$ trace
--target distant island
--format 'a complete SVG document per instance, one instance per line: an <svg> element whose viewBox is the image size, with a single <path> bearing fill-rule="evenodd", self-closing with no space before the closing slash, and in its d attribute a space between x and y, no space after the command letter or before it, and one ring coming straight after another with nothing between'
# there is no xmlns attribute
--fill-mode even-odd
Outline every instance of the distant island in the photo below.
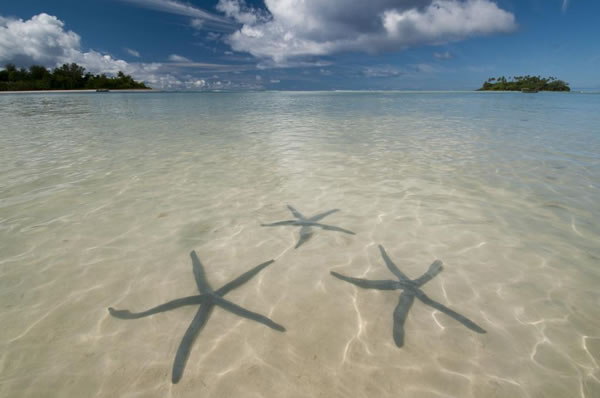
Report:
<svg viewBox="0 0 600 398"><path fill-rule="evenodd" d="M65 64L50 71L43 66L37 65L31 66L28 70L24 68L17 69L15 65L11 64L7 64L0 72L0 91L68 90L81 90L85 89L92 90L127 89L151 89L143 83L135 81L132 77L121 72L114 77L110 77L105 74L96 75L85 72L85 68L73 63L69 64Z"/></svg>
<svg viewBox="0 0 600 398"><path fill-rule="evenodd" d="M533 76L527 75L525 76L515 76L507 80L504 76L496 78L493 77L488 79L478 91L571 91L567 83L554 77L543 78L539 76Z"/></svg>

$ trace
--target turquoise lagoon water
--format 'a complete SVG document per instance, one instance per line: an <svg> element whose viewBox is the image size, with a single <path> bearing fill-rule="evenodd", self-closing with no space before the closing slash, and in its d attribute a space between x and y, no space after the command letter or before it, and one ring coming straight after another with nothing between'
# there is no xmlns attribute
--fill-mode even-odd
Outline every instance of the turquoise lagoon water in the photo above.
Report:
<svg viewBox="0 0 600 398"><path fill-rule="evenodd" d="M576 94L345 92L50 94L0 96L0 395L4 397L234 397L599 397L600 388L600 94ZM199 306L189 306L131 321L110 316L107 307L140 311L177 298L198 294L189 253L195 250L214 289L269 258L277 261L225 297L231 302L264 315L287 328L283 333L216 307L193 345L180 383L172 385L171 372L176 351ZM421 288L427 296L469 318L488 333L474 332L442 312L416 299L406 318L404 347L398 348L393 341L393 315L401 291L366 290L333 277L329 271L368 280L395 278L381 258L378 244L410 279L419 277L436 258L444 262L444 270ZM298 226L264 227L260 224L292 219L288 204L307 216L339 208L320 222L357 233L317 229L297 250Z"/></svg>

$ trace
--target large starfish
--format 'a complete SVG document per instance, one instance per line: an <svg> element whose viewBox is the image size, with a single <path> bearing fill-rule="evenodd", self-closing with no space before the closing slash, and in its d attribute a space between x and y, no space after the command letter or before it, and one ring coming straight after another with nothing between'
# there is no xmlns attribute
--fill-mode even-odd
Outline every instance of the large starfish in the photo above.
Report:
<svg viewBox="0 0 600 398"><path fill-rule="evenodd" d="M291 225L292 226L300 226L300 236L295 248L297 248L305 242L310 239L313 233L313 227L318 227L324 230L327 230L343 232L349 234L355 235L355 233L351 231L339 227L323 224L317 222L329 215L340 210L338 209L333 209L308 218L303 215L290 205L287 205L288 208L297 219L281 221L267 224L261 224L263 227Z"/></svg>
<svg viewBox="0 0 600 398"><path fill-rule="evenodd" d="M203 267L194 250L190 254L192 260L194 276L200 294L176 299L142 312L132 313L127 310L116 310L109 307L109 311L112 316L122 319L136 319L188 305L201 305L190 325L186 331L178 348L173 365L172 376L172 382L177 383L181 379L191 347L196 337L207 321L215 305L235 314L258 322L278 331L285 331L284 327L264 316L245 309L223 298L225 294L245 283L267 266L274 262L274 260L267 261L253 268L217 290L213 290L206 279Z"/></svg>
<svg viewBox="0 0 600 398"><path fill-rule="evenodd" d="M404 343L404 324L408 313L416 297L424 303L446 314L461 323L468 328L479 333L486 333L486 331L470 320L438 302L431 299L419 288L432 279L443 270L442 261L437 260L432 263L426 273L416 279L411 280L403 273L398 268L391 260L388 256L383 247L379 245L382 256L389 270L397 277L398 281L392 280L368 280L349 277L332 271L331 274L337 278L349 282L362 288L384 290L403 290L393 315L393 335L395 343L398 347L402 347Z"/></svg>

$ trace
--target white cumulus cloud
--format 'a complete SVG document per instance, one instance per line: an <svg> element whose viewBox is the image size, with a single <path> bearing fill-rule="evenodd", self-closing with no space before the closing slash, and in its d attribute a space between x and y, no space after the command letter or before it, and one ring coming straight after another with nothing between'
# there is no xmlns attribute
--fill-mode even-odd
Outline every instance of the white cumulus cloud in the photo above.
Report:
<svg viewBox="0 0 600 398"><path fill-rule="evenodd" d="M218 0L217 9L241 25L239 29L227 36L226 40L233 50L248 52L256 57L270 59L277 64L285 64L288 59L300 56L318 56L347 51L359 51L371 53L400 50L413 46L437 44L464 39L472 36L512 31L516 28L515 15L502 9L492 0L372 0L368 1L344 0L265 0L265 9L250 8L243 0Z"/></svg>
<svg viewBox="0 0 600 398"><path fill-rule="evenodd" d="M253 65L228 65L192 62L183 56L173 54L169 56L170 63L154 63L128 62L91 49L84 51L81 47L81 38L77 33L65 29L65 23L55 17L42 12L28 20L0 17L0 67L7 63L13 63L21 67L27 67L37 63L51 68L67 63L76 63L93 73L115 74L121 71L147 83L153 87L164 89L192 89L196 90L211 89L257 88L255 80L250 84L244 81L217 81L201 77L214 70L229 71L253 69ZM134 56L140 55L137 51L125 48L128 53ZM184 73L183 68L200 71L193 74Z"/></svg>
<svg viewBox="0 0 600 398"><path fill-rule="evenodd" d="M103 54L94 50L82 51L80 44L80 36L74 32L65 30L63 22L56 17L42 12L28 20L5 18L0 18L0 64L14 63L20 66L29 66L33 64L39 64L49 67L75 62L93 73L103 73L116 74L119 70L139 77L148 72L152 72L159 68L159 64L130 64L123 60L117 59L107 54Z"/></svg>
<svg viewBox="0 0 600 398"><path fill-rule="evenodd" d="M80 43L80 37L72 31L65 31L63 22L48 14L42 13L26 21L20 19L0 18L0 62L14 62L18 64L29 64L34 63L47 64L54 64L59 60L66 60L71 58L73 53L79 51Z"/></svg>

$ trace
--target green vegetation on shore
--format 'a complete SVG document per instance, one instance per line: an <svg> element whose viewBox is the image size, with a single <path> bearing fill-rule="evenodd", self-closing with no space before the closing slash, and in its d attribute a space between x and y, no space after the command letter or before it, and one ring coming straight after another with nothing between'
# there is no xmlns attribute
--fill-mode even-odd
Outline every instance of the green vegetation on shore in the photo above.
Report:
<svg viewBox="0 0 600 398"><path fill-rule="evenodd" d="M539 76L533 76L528 75L524 76L519 76L509 77L509 81L503 76L496 78L493 77L488 79L478 91L520 91L524 89L528 90L549 91L571 91L567 83L554 77L543 78Z"/></svg>
<svg viewBox="0 0 600 398"><path fill-rule="evenodd" d="M43 66L35 65L31 66L28 70L24 68L17 69L14 65L10 64L6 65L4 69L0 71L0 91L50 90L102 89L150 89L143 83L135 81L132 77L121 72L114 77L109 77L104 74L96 75L90 73L86 73L84 68L74 63L69 64L65 64L50 71Z"/></svg>

